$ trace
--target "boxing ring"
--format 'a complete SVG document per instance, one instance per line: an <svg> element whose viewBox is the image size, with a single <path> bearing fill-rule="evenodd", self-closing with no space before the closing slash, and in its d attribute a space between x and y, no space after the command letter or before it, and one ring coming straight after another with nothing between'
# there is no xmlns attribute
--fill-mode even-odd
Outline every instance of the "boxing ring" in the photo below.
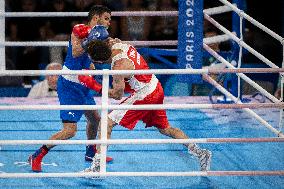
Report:
<svg viewBox="0 0 284 189"><path fill-rule="evenodd" d="M203 48L218 60L226 65L229 69L184 69L132 71L115 71L107 70L85 71L54 71L32 70L21 71L5 70L0 71L0 76L30 76L39 75L84 74L103 75L103 83L102 98L96 98L97 106L59 106L57 99L51 98L46 99L6 98L0 99L1 120L0 125L1 138L0 143L1 148L0 167L0 185L6 188L28 188L43 187L58 188L64 186L71 188L86 188L90 187L103 188L233 188L279 188L283 187L284 163L283 143L284 139L282 131L283 97L279 100L245 75L245 73L280 73L284 71L244 42L242 36L238 37L214 20L210 15L231 11L235 12L243 19L250 21L275 38L284 45L284 39L270 30L227 1L219 0L224 6L204 10L204 18L226 34L220 36L204 39ZM108 101L107 94L110 75L131 73L140 74L146 73L165 74L202 74L204 79L214 86L222 93L233 100L235 104L210 104L208 99L203 97L166 97L164 105L152 105L118 106L116 101ZM84 140L84 119L78 123L78 133L74 139L65 141L56 141L44 140L59 128L60 122L58 110L71 108L77 110L97 109L101 110L102 124L106 125L107 111L113 109L168 109L168 115L170 123L186 132L192 138L187 140L162 138L154 128L145 129L140 122L136 130L129 131L121 127L115 127L112 139L106 140L106 127L102 127L102 140ZM218 73L237 73L238 77L246 81L268 98L273 103L260 103L253 101L246 105L208 75ZM247 50L272 68L240 68L241 62L236 67L212 50L207 44L232 39L241 47ZM213 152L211 170L207 172L199 172L195 159L191 158L180 143L195 142L205 146ZM26 161L28 157L35 149L37 144L59 144L46 158L43 163L44 173L32 173ZM79 172L90 165L83 160L84 144L102 144L101 173L85 173ZM66 46L67 42L5 42L5 46ZM148 16L167 15L176 16L177 12L145 12L141 13L119 12L114 12L112 16L141 15ZM177 41L161 41L151 42L141 41L139 42L130 42L136 45L176 45ZM112 155L115 159L112 164L105 165L106 144L112 144L108 150L108 154ZM41 16L37 13L6 13L6 16ZM101 176L103 180L90 180L84 177L92 177ZM59 16L48 13L43 16ZM242 56L241 49L238 57ZM283 93L283 84L280 89Z"/></svg>

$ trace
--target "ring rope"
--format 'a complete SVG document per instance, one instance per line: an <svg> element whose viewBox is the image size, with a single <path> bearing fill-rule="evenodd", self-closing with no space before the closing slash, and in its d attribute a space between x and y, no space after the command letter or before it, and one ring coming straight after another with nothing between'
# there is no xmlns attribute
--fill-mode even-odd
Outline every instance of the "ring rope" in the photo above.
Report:
<svg viewBox="0 0 284 189"><path fill-rule="evenodd" d="M109 105L105 106L101 105L23 105L2 105L0 106L0 110L71 110L69 109L76 110L98 110L107 109L105 108L112 110L148 110L171 109L238 109L249 108L253 109L258 108L279 108L283 109L284 107L284 102L279 102L281 103L256 103L234 104L174 104L152 105Z"/></svg>
<svg viewBox="0 0 284 189"><path fill-rule="evenodd" d="M0 14L0 16L11 17L84 17L88 16L88 12L5 12L5 14ZM112 12L111 16L117 16L121 17L126 16L178 16L178 11L116 11Z"/></svg>
<svg viewBox="0 0 284 189"><path fill-rule="evenodd" d="M139 75L144 74L206 74L229 73L280 73L284 72L284 68L236 68L229 63L229 62L219 55L209 47L205 44L202 46L213 56L221 62L227 65L230 68L222 69L213 68L193 69L161 69L139 70L0 70L0 76L34 76L45 75L43 76L50 75L116 75L135 74Z"/></svg>
<svg viewBox="0 0 284 189"><path fill-rule="evenodd" d="M51 47L56 46L66 46L68 45L68 41L24 41L26 42L18 41L7 41L3 43L0 43L0 45L7 46L19 46L17 47L25 46L47 46ZM131 44L135 46L177 46L178 44L177 40L165 40L163 41L160 40L156 41L123 41L123 42ZM206 44L210 44L219 42L219 43L227 41L231 39L228 35L224 34L223 35L219 35L211 37L208 37L203 39Z"/></svg>
<svg viewBox="0 0 284 189"><path fill-rule="evenodd" d="M0 145L33 145L38 144L61 145L82 145L84 144L89 145L94 144L111 145L124 144L122 145L129 144L133 145L140 144L148 144L146 145L155 144L175 144L198 143L261 143L274 142L278 143L280 142L284 142L284 138L283 137L279 138L273 137L269 137L271 138L212 138L180 139L138 139L140 140L134 139L119 139L97 140L0 140Z"/></svg>
<svg viewBox="0 0 284 189"><path fill-rule="evenodd" d="M5 14L0 14L0 16L11 17L84 17L88 15L88 12L5 12ZM178 16L178 11L114 11L113 13L112 11L112 16L120 16L118 17L127 16ZM225 5L223 6L215 7L206 9L204 10L207 14L212 15L224 13L232 11L232 7Z"/></svg>
<svg viewBox="0 0 284 189"><path fill-rule="evenodd" d="M232 11L232 8L230 6L225 5L221 6L215 7L204 9L203 12L209 15L213 15L225 13Z"/></svg>
<svg viewBox="0 0 284 189"><path fill-rule="evenodd" d="M225 34L221 35L217 35L212 37L208 37L203 39L203 42L207 44L219 43L227 41L231 39L230 36L229 36Z"/></svg>
<svg viewBox="0 0 284 189"><path fill-rule="evenodd" d="M109 172L101 173L97 172L81 173L76 172L70 173L2 173L0 174L0 178L52 178L65 177L63 178L78 177L108 177L112 176L117 177L123 177L127 176L127 177L131 176L136 177L167 177L171 176L175 177L180 176L184 177L185 176L240 176L265 176L263 175L270 176L280 176L284 175L284 171L282 170L278 170L274 171L212 171L204 172L200 171L184 172Z"/></svg>
<svg viewBox="0 0 284 189"><path fill-rule="evenodd" d="M3 43L0 43L0 45L7 46L51 46L49 47L58 46L66 46L68 45L68 41L24 41L26 42L18 41L7 41ZM166 46L164 45L171 46L176 46L177 44L177 40L167 40L163 41L159 40L157 41L123 41L123 42L131 44L135 46ZM223 38L222 40L224 40Z"/></svg>

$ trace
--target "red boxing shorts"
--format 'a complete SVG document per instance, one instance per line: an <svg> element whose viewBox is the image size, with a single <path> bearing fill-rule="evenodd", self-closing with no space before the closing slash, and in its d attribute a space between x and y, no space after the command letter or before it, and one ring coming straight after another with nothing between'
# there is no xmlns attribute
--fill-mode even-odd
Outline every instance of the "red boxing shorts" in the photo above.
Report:
<svg viewBox="0 0 284 189"><path fill-rule="evenodd" d="M149 127L154 126L160 129L164 129L169 127L169 124L165 110L113 110L108 116L109 118L118 124L126 128L130 129L134 129L138 121L142 120L146 125L146 127ZM164 96L164 91L159 81L154 89L152 91L151 89L143 90L134 93L119 104L123 105L132 105L155 104L163 104Z"/></svg>

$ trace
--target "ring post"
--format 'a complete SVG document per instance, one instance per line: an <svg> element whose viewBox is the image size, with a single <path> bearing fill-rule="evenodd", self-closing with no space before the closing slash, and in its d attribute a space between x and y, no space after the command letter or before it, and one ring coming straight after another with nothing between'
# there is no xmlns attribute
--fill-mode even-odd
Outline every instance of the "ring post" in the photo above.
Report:
<svg viewBox="0 0 284 189"><path fill-rule="evenodd" d="M108 103L108 97L109 79L109 75L105 73L103 74L102 91L102 101L101 120L101 139L99 140L106 141L107 139L107 127ZM100 169L100 173L106 173L106 159L107 145L105 144L101 144L101 154ZM103 69L103 71L107 71L109 69Z"/></svg>
<svg viewBox="0 0 284 189"><path fill-rule="evenodd" d="M179 7L178 24L178 69L198 69L202 68L202 58L203 50L202 52L203 36L203 0L178 0ZM201 75L183 75L178 78L182 82L198 83L202 83Z"/></svg>
<svg viewBox="0 0 284 189"><path fill-rule="evenodd" d="M3 27L0 27L0 43L4 45L1 45L0 48L0 58L1 56L0 65L0 70L6 70L6 64L5 66L6 61L5 54L5 44L4 46L5 40L5 0L0 0L0 14L4 16L1 16L0 21L0 25Z"/></svg>
<svg viewBox="0 0 284 189"><path fill-rule="evenodd" d="M284 75L283 75L284 73L279 73L280 81L279 79L280 85L280 92L281 90L280 94L281 93L280 97L280 101L283 102L283 89L284 79ZM282 131L283 123L283 110L284 112L283 108L281 109L280 110L279 117L279 121L278 128L280 131L280 132ZM283 37L281 41L282 47L283 56L282 59L282 63L281 68L283 68L284 66L284 39Z"/></svg>

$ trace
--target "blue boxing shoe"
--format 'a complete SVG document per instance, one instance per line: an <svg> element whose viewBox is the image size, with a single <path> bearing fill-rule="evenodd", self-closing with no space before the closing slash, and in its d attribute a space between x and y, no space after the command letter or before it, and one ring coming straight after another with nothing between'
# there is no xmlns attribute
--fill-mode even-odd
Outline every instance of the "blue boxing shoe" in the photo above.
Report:
<svg viewBox="0 0 284 189"><path fill-rule="evenodd" d="M91 162L92 162L94 157L96 153L96 145L90 145L86 146L85 160ZM113 158L112 157L108 157L107 155L106 160L107 164L108 163L113 161Z"/></svg>

